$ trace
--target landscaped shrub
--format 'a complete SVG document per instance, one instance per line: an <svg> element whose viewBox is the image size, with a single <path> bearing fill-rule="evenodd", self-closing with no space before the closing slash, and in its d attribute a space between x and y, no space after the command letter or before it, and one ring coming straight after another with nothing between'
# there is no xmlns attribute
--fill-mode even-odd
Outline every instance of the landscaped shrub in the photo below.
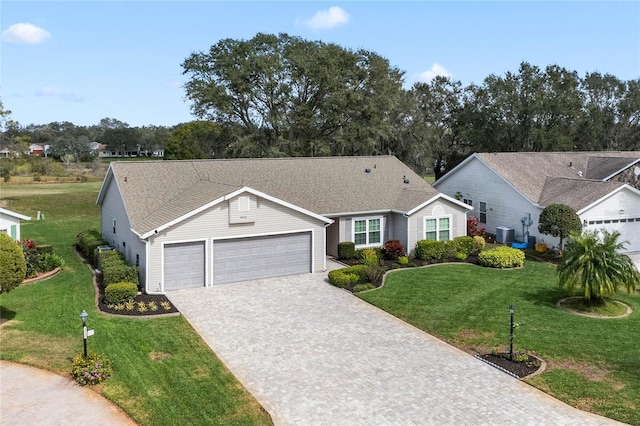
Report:
<svg viewBox="0 0 640 426"><path fill-rule="evenodd" d="M484 236L486 231L484 226L479 225L479 219L476 217L472 217L467 220L467 235L471 237L479 236L483 237Z"/></svg>
<svg viewBox="0 0 640 426"><path fill-rule="evenodd" d="M365 282L368 278L365 265L355 265L350 267L333 270L328 273L328 279L331 284L341 288L345 288L349 286L358 282ZM354 277L352 276L355 275L359 278L356 282L353 281Z"/></svg>
<svg viewBox="0 0 640 426"><path fill-rule="evenodd" d="M54 254L46 253L40 257L37 267L38 272L46 272L53 271L54 269L63 267L65 263L62 257Z"/></svg>
<svg viewBox="0 0 640 426"><path fill-rule="evenodd" d="M124 257L121 253L115 250L108 251L102 251L97 253L97 266L101 268L108 268L112 266L116 266L126 264Z"/></svg>
<svg viewBox="0 0 640 426"><path fill-rule="evenodd" d="M440 260L444 257L445 251L444 241L426 240L421 240L416 243L415 250L415 254L416 258L427 261L436 261Z"/></svg>
<svg viewBox="0 0 640 426"><path fill-rule="evenodd" d="M363 249L360 254L360 259L363 265L373 265L378 263L380 259L377 251L373 249Z"/></svg>
<svg viewBox="0 0 640 426"><path fill-rule="evenodd" d="M20 246L6 233L0 233L0 293L7 292L18 286L26 277L26 264L23 252Z"/></svg>
<svg viewBox="0 0 640 426"><path fill-rule="evenodd" d="M452 240L444 240L446 241L442 241L444 248L443 260L444 259L446 259L455 258L458 252L456 242Z"/></svg>
<svg viewBox="0 0 640 426"><path fill-rule="evenodd" d="M338 243L338 258L341 259L351 259L355 258L355 243L353 242L342 242Z"/></svg>
<svg viewBox="0 0 640 426"><path fill-rule="evenodd" d="M471 254L477 255L478 254L483 250L486 244L484 237L480 236L474 236L473 239L474 246L473 250Z"/></svg>
<svg viewBox="0 0 640 426"><path fill-rule="evenodd" d="M35 242L29 239L18 242L23 252L26 267L26 271L25 278L31 278L36 277L38 273L38 268L37 268L40 255L37 250Z"/></svg>
<svg viewBox="0 0 640 426"><path fill-rule="evenodd" d="M118 282L106 286L104 293L104 302L109 305L114 305L122 303L135 299L137 292L137 284L133 282Z"/></svg>
<svg viewBox="0 0 640 426"><path fill-rule="evenodd" d="M110 266L102 269L103 277L103 285L107 286L114 283L123 282L132 282L138 285L139 281L139 268L131 265L129 265L123 262L123 264Z"/></svg>
<svg viewBox="0 0 640 426"><path fill-rule="evenodd" d="M94 385L102 382L111 376L112 372L110 360L105 356L91 353L85 358L82 354L74 358L72 364L72 375L77 383L83 386L88 385Z"/></svg>
<svg viewBox="0 0 640 426"><path fill-rule="evenodd" d="M493 249L481 252L478 257L480 265L488 267L499 268L510 268L523 266L525 257L524 253L520 250L505 246L501 246Z"/></svg>
<svg viewBox="0 0 640 426"><path fill-rule="evenodd" d="M383 276L387 269L385 266L379 264L379 263L372 264L366 265L365 271L370 282L374 282L378 281Z"/></svg>
<svg viewBox="0 0 640 426"><path fill-rule="evenodd" d="M353 287L353 291L354 293L370 290L377 288L375 286L369 283L365 283L367 284L359 284Z"/></svg>
<svg viewBox="0 0 640 426"><path fill-rule="evenodd" d="M392 260L396 260L400 257L405 255L405 247L401 244L399 240L387 240L384 245L384 255L386 259Z"/></svg>
<svg viewBox="0 0 640 426"><path fill-rule="evenodd" d="M408 265L409 261L409 258L406 256L400 256L399 258L398 256L397 263L400 265L404 266Z"/></svg>
<svg viewBox="0 0 640 426"><path fill-rule="evenodd" d="M98 246L102 245L106 245L107 243L102 237L99 231L95 230L89 230L81 232L77 235L77 244L79 248L83 254L85 258L95 266L96 264L96 260L94 257L94 253Z"/></svg>
<svg viewBox="0 0 640 426"><path fill-rule="evenodd" d="M455 237L453 241L454 241L456 250L456 258L459 253L463 253L467 256L473 252L474 248L474 239L469 236L458 236L460 237Z"/></svg>

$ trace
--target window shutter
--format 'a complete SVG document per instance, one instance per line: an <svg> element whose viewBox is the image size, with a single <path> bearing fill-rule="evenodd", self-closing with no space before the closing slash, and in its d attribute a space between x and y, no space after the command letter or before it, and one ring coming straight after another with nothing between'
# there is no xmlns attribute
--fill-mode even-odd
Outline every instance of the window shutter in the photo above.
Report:
<svg viewBox="0 0 640 426"><path fill-rule="evenodd" d="M346 219L345 220L345 230L344 241L353 241L352 222L352 218L348 218Z"/></svg>
<svg viewBox="0 0 640 426"><path fill-rule="evenodd" d="M425 239L424 224L424 217L418 217L417 220L417 241L419 241Z"/></svg>

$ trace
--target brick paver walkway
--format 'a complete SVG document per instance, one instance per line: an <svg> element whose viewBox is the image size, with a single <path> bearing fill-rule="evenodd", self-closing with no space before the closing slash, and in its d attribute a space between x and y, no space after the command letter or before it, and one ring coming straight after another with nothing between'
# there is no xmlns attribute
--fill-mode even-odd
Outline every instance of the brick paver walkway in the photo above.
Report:
<svg viewBox="0 0 640 426"><path fill-rule="evenodd" d="M234 374L270 413L276 425L571 425L609 425L617 422L575 409L437 339L326 283L326 274L307 274L298 276L221 285L210 288L179 290L168 294L171 300Z"/></svg>

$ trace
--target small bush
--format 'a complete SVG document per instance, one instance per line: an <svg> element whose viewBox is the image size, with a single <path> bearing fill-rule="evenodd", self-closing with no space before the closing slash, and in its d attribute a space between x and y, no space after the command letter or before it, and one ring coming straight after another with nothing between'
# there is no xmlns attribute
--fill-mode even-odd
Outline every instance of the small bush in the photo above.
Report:
<svg viewBox="0 0 640 426"><path fill-rule="evenodd" d="M91 353L85 358L82 354L74 358L72 364L72 375L77 383L82 386L89 385L94 385L102 382L112 375L111 361L105 356Z"/></svg>
<svg viewBox="0 0 640 426"><path fill-rule="evenodd" d="M25 278L31 278L36 277L38 273L38 265L40 258L40 254L37 249L35 242L29 239L18 242L23 252L26 267L26 271Z"/></svg>
<svg viewBox="0 0 640 426"><path fill-rule="evenodd" d="M365 284L359 284L353 287L353 292L355 293L370 290L375 289L375 286L369 283Z"/></svg>
<svg viewBox="0 0 640 426"><path fill-rule="evenodd" d="M360 259L363 265L371 265L376 264L378 263L380 259L378 255L378 252L374 249L364 249L361 251L361 255Z"/></svg>
<svg viewBox="0 0 640 426"><path fill-rule="evenodd" d="M126 262L123 255L119 252L115 250L109 251L103 251L97 253L97 264L100 268L104 268L104 267L108 268L114 266L125 264Z"/></svg>
<svg viewBox="0 0 640 426"><path fill-rule="evenodd" d="M103 285L107 286L114 283L123 282L132 282L138 285L139 281L139 268L137 267L125 264L120 265L115 265L112 267L107 268L103 268Z"/></svg>
<svg viewBox="0 0 640 426"><path fill-rule="evenodd" d="M64 259L60 256L54 254L46 253L42 255L37 266L38 272L46 272L53 271L54 269L63 267L65 264Z"/></svg>
<svg viewBox="0 0 640 426"><path fill-rule="evenodd" d="M467 259L468 255L467 253L463 252L457 252L455 256L456 259L460 261L464 261Z"/></svg>
<svg viewBox="0 0 640 426"><path fill-rule="evenodd" d="M378 263L366 265L365 271L367 275L368 280L372 282L376 282L383 276L387 269L383 266Z"/></svg>
<svg viewBox="0 0 640 426"><path fill-rule="evenodd" d="M19 245L6 233L0 233L0 293L8 292L18 286L26 278L26 264L23 251Z"/></svg>
<svg viewBox="0 0 640 426"><path fill-rule="evenodd" d="M365 282L368 278L366 271L366 267L363 265L355 265L350 267L333 270L328 273L328 279L331 284L341 288L346 288L350 286L359 282ZM354 275L358 277L358 281L351 281L354 279Z"/></svg>
<svg viewBox="0 0 640 426"><path fill-rule="evenodd" d="M442 241L444 248L444 252L443 259L448 259L455 258L458 252L457 245L455 241L451 240L444 240L446 241Z"/></svg>
<svg viewBox="0 0 640 426"><path fill-rule="evenodd" d="M493 249L481 252L478 257L480 265L488 267L499 268L511 268L523 266L525 257L524 253L520 250L505 246L501 246Z"/></svg>
<svg viewBox="0 0 640 426"><path fill-rule="evenodd" d="M338 258L341 259L351 259L355 258L355 243L353 242L342 242L338 243Z"/></svg>
<svg viewBox="0 0 640 426"><path fill-rule="evenodd" d="M478 254L485 248L486 242L483 236L474 236L473 239L473 250L471 254L477 255Z"/></svg>
<svg viewBox="0 0 640 426"><path fill-rule="evenodd" d="M95 267L96 263L96 259L94 257L94 253L98 246L102 245L106 245L107 243L102 237L99 231L95 230L89 230L81 232L77 235L77 244L86 259L91 262Z"/></svg>
<svg viewBox="0 0 640 426"><path fill-rule="evenodd" d="M484 237L486 230L484 226L479 225L479 219L476 217L472 217L467 220L467 235L471 237L479 236Z"/></svg>
<svg viewBox="0 0 640 426"><path fill-rule="evenodd" d="M467 256L471 254L474 250L474 239L469 236L460 236L453 239L455 245L456 253L456 258L458 253L463 253L467 255Z"/></svg>
<svg viewBox="0 0 640 426"><path fill-rule="evenodd" d="M384 245L384 255L386 259L392 260L396 260L400 257L405 255L405 247L401 244L399 240L387 240Z"/></svg>
<svg viewBox="0 0 640 426"><path fill-rule="evenodd" d="M106 304L110 304L117 305L115 304L125 303L132 300L136 297L137 293L137 284L133 282L118 282L106 286L104 293L104 301Z"/></svg>
<svg viewBox="0 0 640 426"><path fill-rule="evenodd" d="M426 240L421 240L416 243L415 250L415 256L421 260L430 261L436 261L440 260L444 257L445 251L444 241Z"/></svg>
<svg viewBox="0 0 640 426"><path fill-rule="evenodd" d="M408 257L406 256L401 256L397 258L397 263L400 265L404 266L408 265L409 261Z"/></svg>

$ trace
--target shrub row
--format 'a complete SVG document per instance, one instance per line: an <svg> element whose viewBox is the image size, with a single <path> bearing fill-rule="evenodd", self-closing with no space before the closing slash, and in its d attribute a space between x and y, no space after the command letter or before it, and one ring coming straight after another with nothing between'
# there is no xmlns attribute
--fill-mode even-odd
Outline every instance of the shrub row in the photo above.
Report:
<svg viewBox="0 0 640 426"><path fill-rule="evenodd" d="M134 282L119 282L108 285L105 289L104 296L104 303L116 305L134 300L137 294L137 284Z"/></svg>
<svg viewBox="0 0 640 426"><path fill-rule="evenodd" d="M405 249L399 240L389 240L384 243L384 247L378 247L355 250L355 242L342 242L338 243L338 258L341 259L355 259L354 258L362 260L364 255L364 250L375 250L377 254L378 260L384 258L391 260L395 260L399 257L405 255Z"/></svg>
<svg viewBox="0 0 640 426"><path fill-rule="evenodd" d="M81 232L77 235L77 245L80 250L84 256L93 266L97 266L97 261L95 257L95 252L98 246L102 245L106 245L107 243L102 237L99 231L95 230L89 230Z"/></svg>
<svg viewBox="0 0 640 426"><path fill-rule="evenodd" d="M103 280L103 284L105 287L115 283L126 282L134 283L137 289L139 282L138 274L139 268L128 264L123 255L119 252L114 250L110 251L98 252L98 262L102 272Z"/></svg>
<svg viewBox="0 0 640 426"><path fill-rule="evenodd" d="M355 265L349 267L333 270L328 273L328 279L331 284L341 288L345 288L354 284L363 283L368 280L367 269L366 265Z"/></svg>
<svg viewBox="0 0 640 426"><path fill-rule="evenodd" d="M468 236L460 236L450 240L443 241L427 240L421 240L416 243L415 250L415 257L427 261L439 261L444 259L455 258L460 260L464 260L470 255L480 253L485 245L485 240L479 236L472 237Z"/></svg>
<svg viewBox="0 0 640 426"><path fill-rule="evenodd" d="M479 262L482 266L497 268L505 268L522 267L525 259L525 254L520 250L505 246L503 246L488 250L480 253L478 258Z"/></svg>

